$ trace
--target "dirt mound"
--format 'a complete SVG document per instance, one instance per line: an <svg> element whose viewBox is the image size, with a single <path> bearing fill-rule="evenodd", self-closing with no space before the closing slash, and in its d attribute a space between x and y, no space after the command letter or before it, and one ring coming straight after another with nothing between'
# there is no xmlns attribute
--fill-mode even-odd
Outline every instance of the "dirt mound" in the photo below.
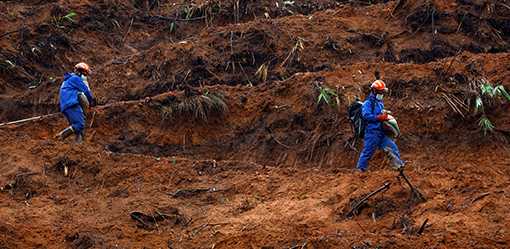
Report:
<svg viewBox="0 0 510 249"><path fill-rule="evenodd" d="M58 93L63 73L81 60L94 66L90 83L100 105L88 113L85 142L80 145L56 140L53 136L67 124L61 114L17 125L0 126L0 171L0 248L431 248L509 248L508 194L510 121L509 103L500 89L510 89L509 10L507 1L400 0L396 1L132 1L100 0L96 1L2 1L0 5L0 122L58 112ZM353 172L361 145L354 143L346 110L355 97L363 97L378 73L391 90L385 97L385 105L398 119L402 135L397 142L407 164L405 173L427 201L415 201L404 178L392 170L382 152L376 154L366 175Z"/></svg>

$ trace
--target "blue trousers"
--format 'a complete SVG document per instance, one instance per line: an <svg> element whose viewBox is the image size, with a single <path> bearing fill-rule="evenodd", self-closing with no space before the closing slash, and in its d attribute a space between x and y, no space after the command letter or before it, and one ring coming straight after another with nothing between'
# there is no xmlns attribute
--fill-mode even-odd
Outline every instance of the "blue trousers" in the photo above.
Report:
<svg viewBox="0 0 510 249"><path fill-rule="evenodd" d="M393 140L388 137L382 132L376 132L366 132L364 139L364 146L362 151L361 151L359 159L357 165L357 169L362 171L366 171L368 167L368 163L371 158L377 149L389 150L390 153L393 153L396 161L395 163L402 165L403 163L400 157L400 154L397 146Z"/></svg>
<svg viewBox="0 0 510 249"><path fill-rule="evenodd" d="M64 110L63 113L72 127L76 134L80 133L84 130L85 126L85 116L83 111L80 105L76 104Z"/></svg>

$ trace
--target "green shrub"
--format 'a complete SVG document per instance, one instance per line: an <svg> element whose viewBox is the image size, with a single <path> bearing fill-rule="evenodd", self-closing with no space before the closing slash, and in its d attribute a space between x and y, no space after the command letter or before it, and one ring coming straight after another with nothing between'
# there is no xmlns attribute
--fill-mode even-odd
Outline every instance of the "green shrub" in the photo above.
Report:
<svg viewBox="0 0 510 249"><path fill-rule="evenodd" d="M510 102L510 95L504 87L503 85L495 85L490 82L484 79L482 79L471 83L472 87L475 91L474 110L475 115L481 114L478 124L481 130L486 135L494 130L495 126L491 120L487 117L486 113L497 106L499 104L506 102Z"/></svg>

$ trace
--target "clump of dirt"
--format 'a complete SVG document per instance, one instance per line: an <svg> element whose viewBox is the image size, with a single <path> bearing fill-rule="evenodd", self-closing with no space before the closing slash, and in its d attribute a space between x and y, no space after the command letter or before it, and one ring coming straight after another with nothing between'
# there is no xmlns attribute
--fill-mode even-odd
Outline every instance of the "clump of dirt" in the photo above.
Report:
<svg viewBox="0 0 510 249"><path fill-rule="evenodd" d="M401 230L401 233L409 235L421 235L424 231L427 226L428 219L425 219L422 224L414 224L417 223L413 219L406 215L402 215L396 220L395 221L392 226L392 229L397 229Z"/></svg>
<svg viewBox="0 0 510 249"><path fill-rule="evenodd" d="M152 214L148 215L137 211L130 213L130 217L137 223L137 227L144 228L142 229L152 230L158 228L159 226L172 225L180 225L185 226L191 221L187 218L182 214L181 214L177 208L169 207L165 207L167 208L162 208L157 210Z"/></svg>
<svg viewBox="0 0 510 249"><path fill-rule="evenodd" d="M100 247L104 245L101 240L92 234L91 233L83 232L78 232L73 234L65 236L65 241L69 244L71 248L76 249L87 249L91 248Z"/></svg>
<svg viewBox="0 0 510 249"><path fill-rule="evenodd" d="M510 15L510 9L506 8L507 4L505 1L496 1L489 0L485 1L470 2L462 1L460 6L456 11L457 17L459 24L458 29L466 33L474 35L483 42L496 42L502 44L504 44L510 34L508 26L508 18Z"/></svg>
<svg viewBox="0 0 510 249"><path fill-rule="evenodd" d="M3 248L12 248L16 247L17 242L21 239L21 235L17 233L15 227L7 223L2 222L1 224L0 222L0 231L3 235L0 239L0 247Z"/></svg>
<svg viewBox="0 0 510 249"><path fill-rule="evenodd" d="M373 208L372 216L374 219L378 219L382 217L386 214L396 210L397 206L397 205L394 200L387 198L383 198L381 199L376 201Z"/></svg>
<svg viewBox="0 0 510 249"><path fill-rule="evenodd" d="M2 191L8 192L14 199L19 200L29 200L36 196L44 193L47 186L42 182L37 179L32 179L40 173L32 172L28 169L24 168L20 168L15 174L7 177L10 180L2 187L0 189Z"/></svg>

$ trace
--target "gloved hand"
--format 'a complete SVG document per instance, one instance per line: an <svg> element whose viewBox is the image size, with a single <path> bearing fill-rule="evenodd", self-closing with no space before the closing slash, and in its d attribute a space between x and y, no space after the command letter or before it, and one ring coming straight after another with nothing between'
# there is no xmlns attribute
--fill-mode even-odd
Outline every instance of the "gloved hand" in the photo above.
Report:
<svg viewBox="0 0 510 249"><path fill-rule="evenodd" d="M382 113L384 114L380 114L376 117L378 121L383 122L389 120L388 114L386 113Z"/></svg>
<svg viewBox="0 0 510 249"><path fill-rule="evenodd" d="M93 97L90 103L90 107L95 107L97 104L95 97L94 99Z"/></svg>

